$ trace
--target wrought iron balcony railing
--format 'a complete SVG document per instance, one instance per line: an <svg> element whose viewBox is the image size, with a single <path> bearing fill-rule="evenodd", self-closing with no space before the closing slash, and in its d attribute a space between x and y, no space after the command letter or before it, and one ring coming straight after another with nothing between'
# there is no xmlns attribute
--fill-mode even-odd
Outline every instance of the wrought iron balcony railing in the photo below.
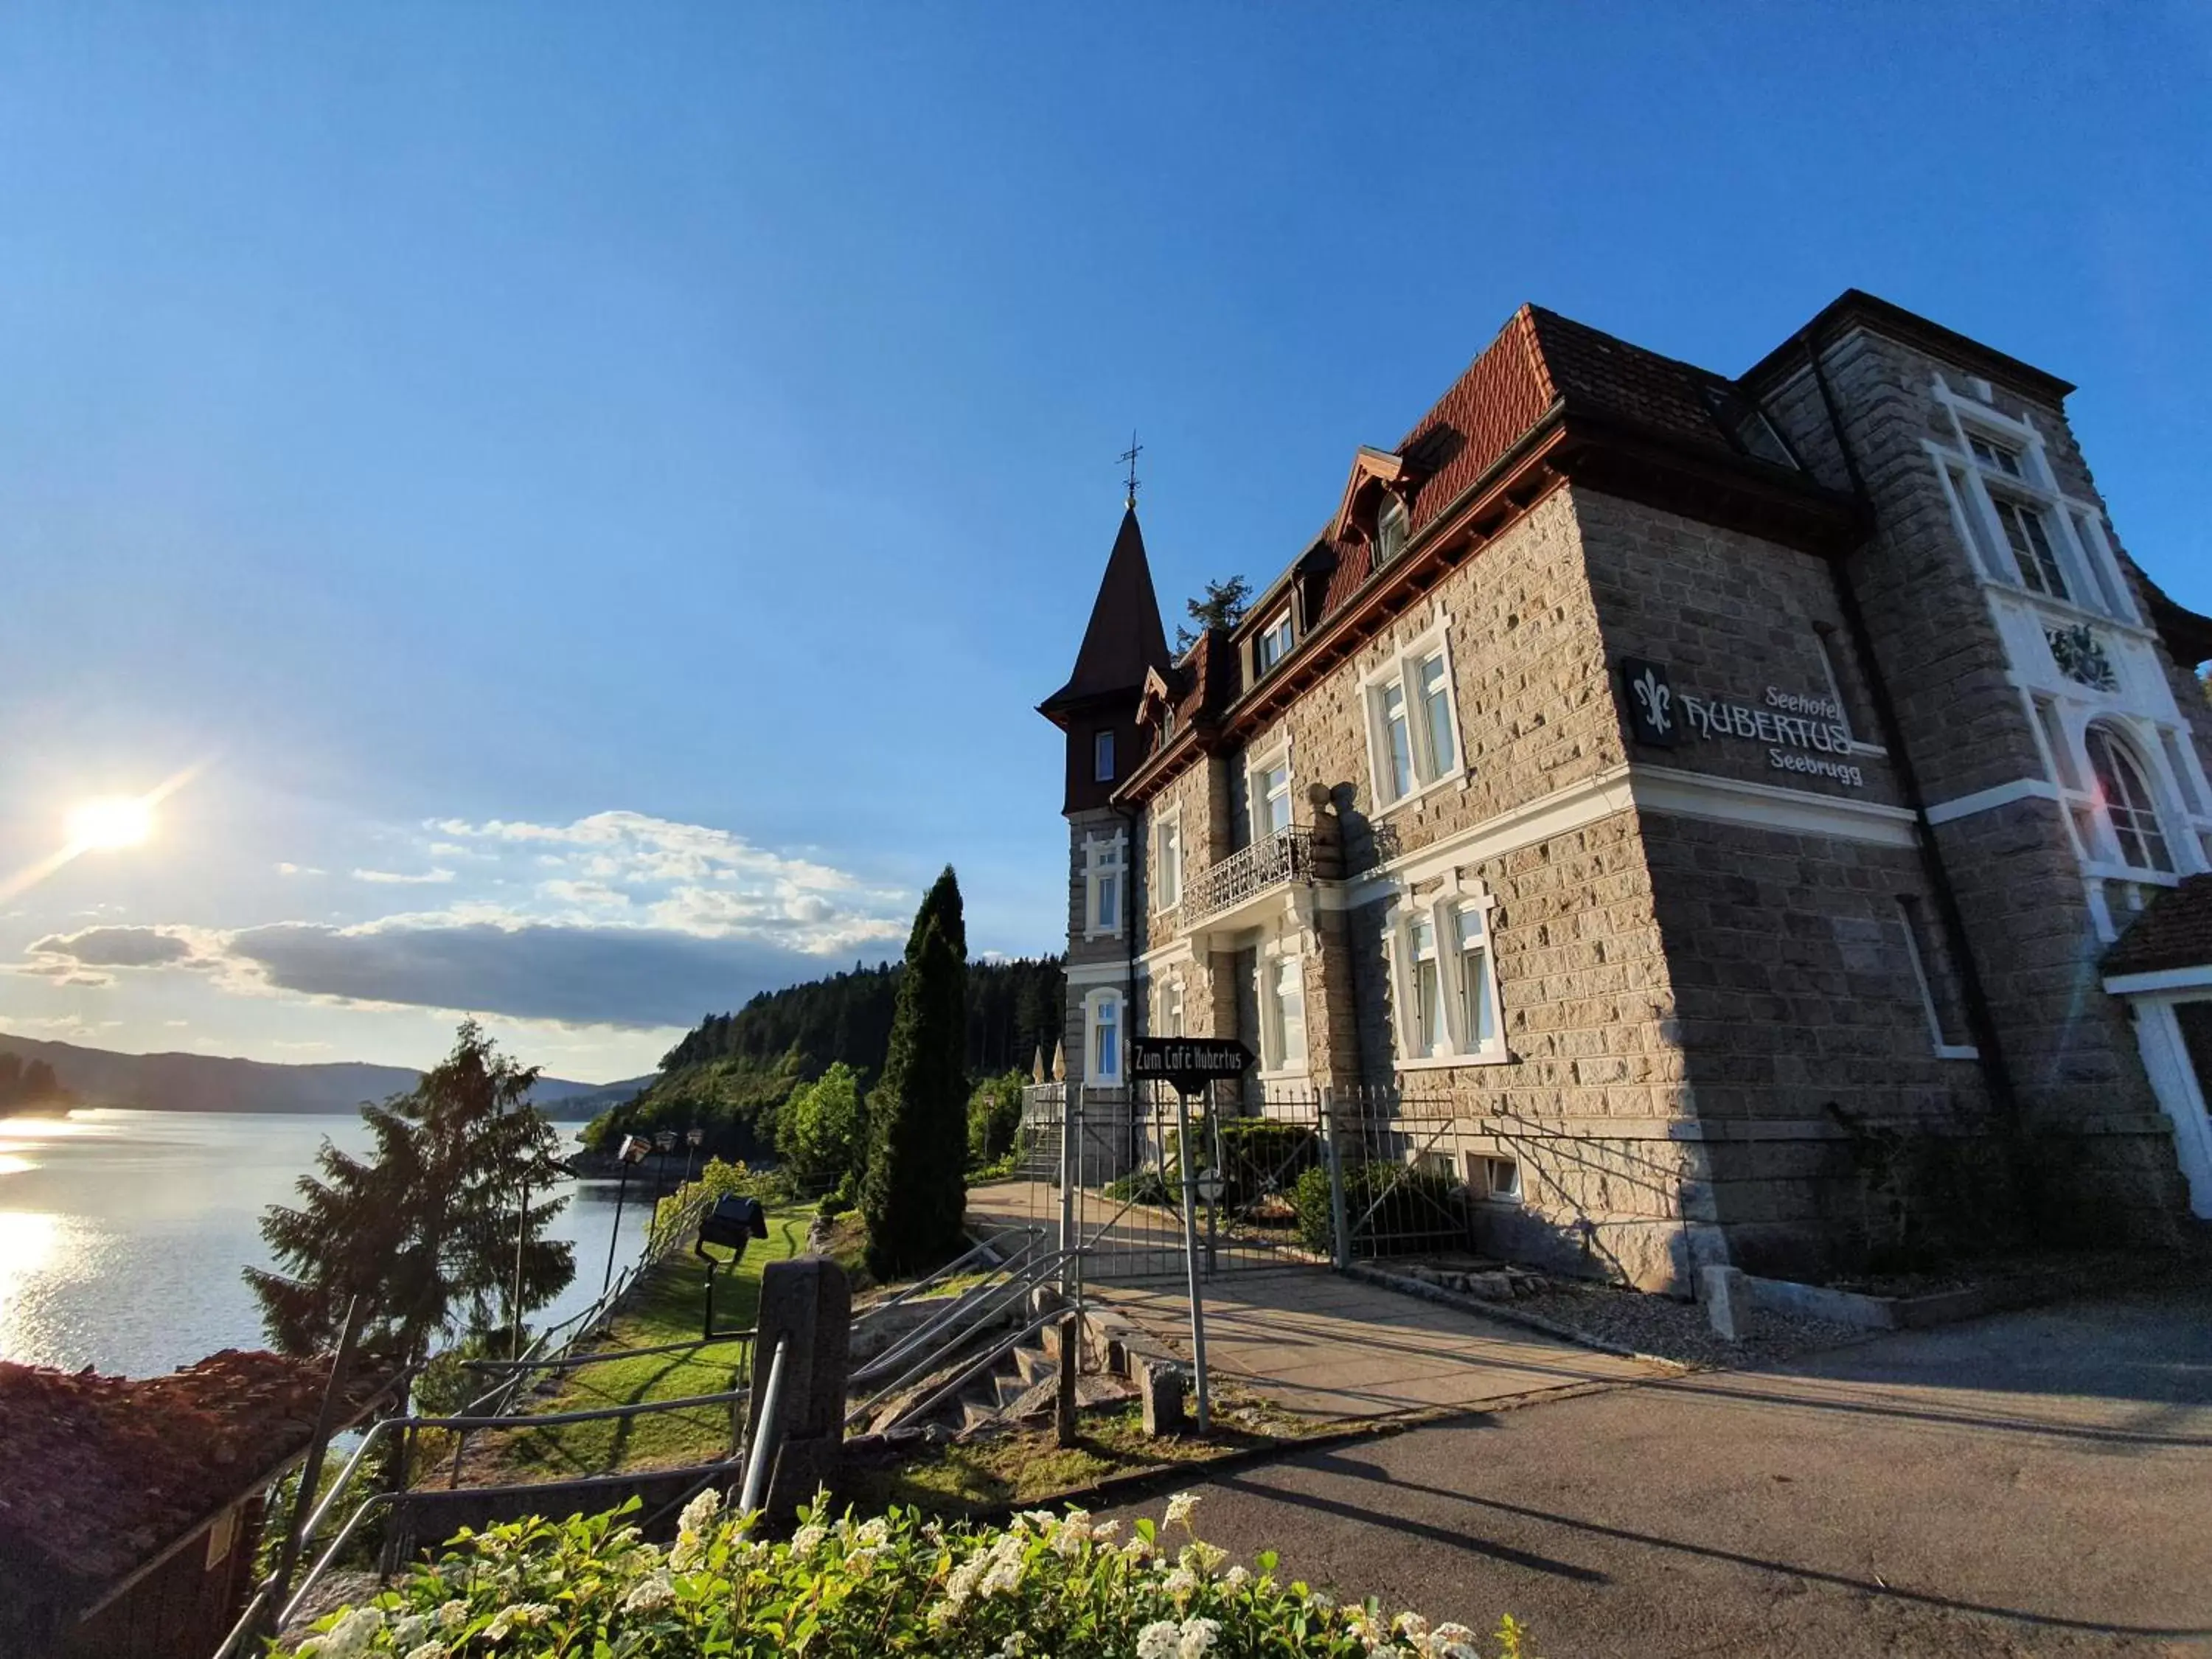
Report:
<svg viewBox="0 0 2212 1659"><path fill-rule="evenodd" d="M1296 825L1268 835L1200 872L1187 885L1182 906L1186 926L1229 909L1293 880L1314 880L1316 873L1312 830Z"/></svg>

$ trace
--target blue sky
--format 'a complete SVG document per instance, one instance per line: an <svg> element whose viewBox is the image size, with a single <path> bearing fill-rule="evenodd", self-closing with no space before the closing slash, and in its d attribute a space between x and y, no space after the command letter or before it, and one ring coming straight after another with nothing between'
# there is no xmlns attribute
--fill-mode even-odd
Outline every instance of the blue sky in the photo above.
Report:
<svg viewBox="0 0 2212 1659"><path fill-rule="evenodd" d="M2212 429L2212 11L2204 7L750 6L79 7L48 3L0 16L0 872L51 853L70 803L199 767L143 847L82 857L0 907L0 1028L118 1047L424 1063L471 1006L530 1060L592 1079L642 1071L699 1012L882 950L941 862L960 867L978 949L1048 950L1064 924L1057 736L1031 709L1066 672L1120 509L1115 453L1141 428L1146 539L1170 611L1208 574L1272 574L1332 507L1353 446L1395 439L1524 299L1723 371L1744 368L1846 285L1863 286L2081 383L2071 410L2124 540L2178 598L2212 610L2212 542L2199 486Z"/></svg>

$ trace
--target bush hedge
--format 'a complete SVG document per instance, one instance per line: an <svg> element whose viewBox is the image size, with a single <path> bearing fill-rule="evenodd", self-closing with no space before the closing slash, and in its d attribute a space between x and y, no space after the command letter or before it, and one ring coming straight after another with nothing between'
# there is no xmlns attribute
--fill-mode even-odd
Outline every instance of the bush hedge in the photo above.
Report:
<svg viewBox="0 0 2212 1659"><path fill-rule="evenodd" d="M1312 1127L1299 1122L1262 1117L1224 1117L1220 1125L1224 1204L1231 1207L1245 1207L1270 1191L1287 1194L1302 1175L1322 1164L1321 1138ZM1205 1115L1191 1119L1200 1171L1212 1168L1214 1139ZM1169 1131L1164 1143L1164 1163L1170 1185L1180 1177L1180 1139L1178 1132Z"/></svg>
<svg viewBox="0 0 2212 1659"><path fill-rule="evenodd" d="M758 1539L750 1517L725 1520L711 1492L686 1508L677 1541L665 1550L642 1540L623 1511L557 1523L538 1519L463 1536L435 1565L422 1565L368 1604L325 1617L291 1659L352 1659L386 1654L414 1659L697 1659L703 1656L876 1659L888 1653L950 1659L1257 1659L1258 1656L1328 1656L1329 1659L1486 1659L1474 1631L1403 1613L1388 1619L1373 1601L1349 1605L1277 1576L1275 1557L1263 1553L1249 1571L1190 1528L1194 1497L1170 1498L1165 1529L1140 1519L1125 1540L1117 1522L1095 1522L1084 1512L1022 1514L1002 1529L943 1525L908 1510L864 1521L810 1509L788 1543ZM1508 1618L1492 1639L1498 1659L1523 1656L1523 1632Z"/></svg>
<svg viewBox="0 0 2212 1659"><path fill-rule="evenodd" d="M1368 1256L1414 1254L1467 1248L1470 1241L1463 1187L1449 1176L1389 1161L1347 1162L1343 1171L1347 1222L1354 1235L1352 1255ZM1310 1168L1299 1177L1291 1194L1302 1243L1318 1254L1331 1253L1334 1229L1328 1173L1325 1165Z"/></svg>

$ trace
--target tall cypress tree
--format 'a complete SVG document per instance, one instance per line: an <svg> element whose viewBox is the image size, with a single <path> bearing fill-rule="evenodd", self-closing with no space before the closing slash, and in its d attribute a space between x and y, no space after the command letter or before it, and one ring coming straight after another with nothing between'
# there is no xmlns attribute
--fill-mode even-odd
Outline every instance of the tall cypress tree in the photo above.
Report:
<svg viewBox="0 0 2212 1659"><path fill-rule="evenodd" d="M883 1279L932 1267L955 1252L963 1221L966 1085L964 1062L966 948L962 903L954 872L948 866L919 908L901 981L884 1077L869 1105L869 1153L859 1205L868 1230L870 1269Z"/></svg>

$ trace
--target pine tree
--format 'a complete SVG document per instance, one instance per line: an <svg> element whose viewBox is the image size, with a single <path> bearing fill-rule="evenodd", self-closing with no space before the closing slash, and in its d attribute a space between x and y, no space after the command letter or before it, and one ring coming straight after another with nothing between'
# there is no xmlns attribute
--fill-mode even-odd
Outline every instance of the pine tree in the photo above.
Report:
<svg viewBox="0 0 2212 1659"><path fill-rule="evenodd" d="M967 1087L964 1067L966 950L963 908L955 874L948 866L918 909L898 995L884 1079L871 1098L868 1117L869 1156L860 1187L860 1208L868 1229L870 1267L880 1279L900 1276L931 1267L955 1253L963 1219Z"/></svg>
<svg viewBox="0 0 2212 1659"><path fill-rule="evenodd" d="M1204 597L1186 601L1187 614L1197 628L1179 626L1176 649L1178 654L1188 650L1206 630L1215 627L1233 628L1243 617L1250 595L1250 586L1239 574L1220 582L1207 581Z"/></svg>
<svg viewBox="0 0 2212 1659"><path fill-rule="evenodd" d="M273 1346L288 1354L315 1352L336 1342L350 1297L367 1298L363 1346L404 1362L422 1358L437 1335L491 1328L511 1291L519 1232L523 1238L522 1311L544 1305L568 1285L575 1272L572 1246L542 1235L567 1198L545 1198L560 1176L558 1132L526 1099L538 1073L501 1054L472 1020L460 1025L454 1051L408 1093L362 1109L374 1144L367 1159L355 1158L325 1140L316 1159L323 1176L300 1178L300 1206L270 1206L260 1228L283 1271L246 1269ZM520 1208L525 1186L532 1195L526 1216Z"/></svg>

